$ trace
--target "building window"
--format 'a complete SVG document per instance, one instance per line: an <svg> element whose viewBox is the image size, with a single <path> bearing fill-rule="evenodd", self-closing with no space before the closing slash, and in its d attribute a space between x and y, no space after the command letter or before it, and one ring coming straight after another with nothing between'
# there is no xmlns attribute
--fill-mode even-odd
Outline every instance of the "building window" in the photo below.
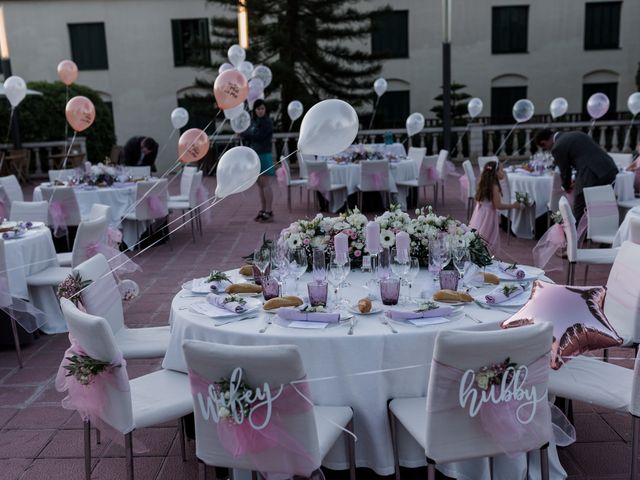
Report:
<svg viewBox="0 0 640 480"><path fill-rule="evenodd" d="M100 22L98 23L88 23L68 24L70 39L72 60L76 63L79 70L108 70L108 58L104 23Z"/></svg>
<svg viewBox="0 0 640 480"><path fill-rule="evenodd" d="M371 40L372 50L372 54L376 54L386 58L409 58L409 52L408 15L408 10L397 10L377 13L372 17L372 35Z"/></svg>
<svg viewBox="0 0 640 480"><path fill-rule="evenodd" d="M374 121L374 128L400 128L404 127L406 120L410 113L410 95L409 91L387 91L380 99Z"/></svg>
<svg viewBox="0 0 640 480"><path fill-rule="evenodd" d="M504 7L492 7L492 54L517 53L527 53L528 25L528 6L504 6Z"/></svg>
<svg viewBox="0 0 640 480"><path fill-rule="evenodd" d="M600 92L605 94L609 98L610 106L608 112L601 118L605 120L610 119L616 120L617 90L618 85L615 81L609 83L593 83L583 84L583 91L582 98L583 112L582 110L584 120L589 120L590 117L586 109L586 105L589 98L594 94Z"/></svg>
<svg viewBox="0 0 640 480"><path fill-rule="evenodd" d="M620 14L622 2L597 2L586 4L584 39L584 50L619 49Z"/></svg>
<svg viewBox="0 0 640 480"><path fill-rule="evenodd" d="M174 62L174 66L200 66L210 64L209 41L209 32L208 21L206 18L171 20L172 29Z"/></svg>
<svg viewBox="0 0 640 480"><path fill-rule="evenodd" d="M522 99L527 98L527 86L514 86L512 87L492 87L491 92L491 120L493 124L512 124L514 120L512 113L513 106L516 101Z"/></svg>

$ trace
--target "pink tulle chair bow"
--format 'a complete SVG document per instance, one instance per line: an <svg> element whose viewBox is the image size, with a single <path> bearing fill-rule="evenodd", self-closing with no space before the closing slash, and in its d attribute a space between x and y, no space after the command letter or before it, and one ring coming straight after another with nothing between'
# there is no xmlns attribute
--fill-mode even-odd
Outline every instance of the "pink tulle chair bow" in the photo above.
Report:
<svg viewBox="0 0 640 480"><path fill-rule="evenodd" d="M62 202L53 200L49 204L49 210L53 224L54 236L59 237L66 235L67 231L67 212L66 205Z"/></svg>
<svg viewBox="0 0 640 480"><path fill-rule="evenodd" d="M320 189L322 186L323 181L325 181L326 176L323 174L319 172L309 172L308 179L309 186L314 189Z"/></svg>
<svg viewBox="0 0 640 480"><path fill-rule="evenodd" d="M147 198L147 202L148 208L150 215L154 218L158 218L164 215L164 211L162 201L158 195L149 195Z"/></svg>
<svg viewBox="0 0 640 480"><path fill-rule="evenodd" d="M5 271L0 276L0 309L12 318L27 332L32 333L44 325L47 321L46 314L34 306L29 302L14 296L10 293L8 282Z"/></svg>
<svg viewBox="0 0 640 480"><path fill-rule="evenodd" d="M118 229L114 227L109 226L107 230L107 243L110 247L114 248L118 248L122 241L122 232Z"/></svg>
<svg viewBox="0 0 640 480"><path fill-rule="evenodd" d="M466 201L469 195L469 181L466 175L463 175L459 177L460 190L460 198L463 202Z"/></svg>
<svg viewBox="0 0 640 480"><path fill-rule="evenodd" d="M455 166L450 160L446 160L445 163L445 175L456 176L460 176L461 174L457 172Z"/></svg>
<svg viewBox="0 0 640 480"><path fill-rule="evenodd" d="M437 171L435 167L436 166L431 165L427 167L426 168L424 174L426 176L427 180L431 182L436 180L437 178Z"/></svg>
<svg viewBox="0 0 640 480"><path fill-rule="evenodd" d="M384 185L384 181L382 173L378 172L375 172L368 174L370 182L373 184L374 188L378 190L382 190L385 186Z"/></svg>
<svg viewBox="0 0 640 480"><path fill-rule="evenodd" d="M85 246L85 252L88 259L99 253L103 254L107 260L114 274L121 273L130 273L142 270L140 266L132 260L124 253L109 245L101 242L91 242Z"/></svg>
<svg viewBox="0 0 640 480"><path fill-rule="evenodd" d="M566 240L563 226L560 224L554 224L541 238L534 248L533 252L534 265L547 271L562 270L563 266L561 260L555 256L557 250L566 247Z"/></svg>
<svg viewBox="0 0 640 480"><path fill-rule="evenodd" d="M282 187L286 187L287 185L287 173L284 166L280 166L276 171L276 174L277 180L280 186Z"/></svg>

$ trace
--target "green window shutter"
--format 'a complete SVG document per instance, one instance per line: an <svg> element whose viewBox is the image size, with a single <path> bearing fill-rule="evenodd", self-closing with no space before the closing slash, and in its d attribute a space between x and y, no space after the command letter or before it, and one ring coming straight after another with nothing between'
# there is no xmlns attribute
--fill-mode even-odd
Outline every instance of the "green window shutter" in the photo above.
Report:
<svg viewBox="0 0 640 480"><path fill-rule="evenodd" d="M528 45L528 6L502 6L492 8L492 53L496 54L507 53L527 53Z"/></svg>
<svg viewBox="0 0 640 480"><path fill-rule="evenodd" d="M108 58L104 22L94 23L68 24L72 58L77 65L79 70L108 70Z"/></svg>
<svg viewBox="0 0 640 480"><path fill-rule="evenodd" d="M585 50L615 49L619 48L619 39L621 8L622 2L592 2L585 5L585 17L584 46Z"/></svg>
<svg viewBox="0 0 640 480"><path fill-rule="evenodd" d="M408 11L404 10L391 11L376 13L372 18L372 32L371 39L372 53L381 55L388 58L409 58L409 52Z"/></svg>

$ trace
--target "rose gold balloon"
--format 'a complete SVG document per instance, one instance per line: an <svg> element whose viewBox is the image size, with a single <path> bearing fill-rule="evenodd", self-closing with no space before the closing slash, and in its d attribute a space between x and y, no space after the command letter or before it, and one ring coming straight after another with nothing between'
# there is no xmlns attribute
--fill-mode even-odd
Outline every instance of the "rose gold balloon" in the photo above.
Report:
<svg viewBox="0 0 640 480"><path fill-rule="evenodd" d="M502 323L503 329L541 322L551 322L554 327L554 337L552 346L551 365L552 369L559 369L563 363L584 352L621 345L623 341L615 331L604 314L604 303L606 288L601 286L585 287L558 285L537 281L533 285L531 297L523 307L510 318Z"/></svg>
<svg viewBox="0 0 640 480"><path fill-rule="evenodd" d="M245 76L237 70L227 70L218 75L215 81L213 90L215 98L219 108L226 110L238 106L247 98L248 92L248 84Z"/></svg>
<svg viewBox="0 0 640 480"><path fill-rule="evenodd" d="M78 70L77 66L73 61L69 60L63 60L58 64L57 68L57 72L60 79L64 84L68 86L72 84L77 80L78 76Z"/></svg>
<svg viewBox="0 0 640 480"><path fill-rule="evenodd" d="M205 132L200 129L194 128L186 131L180 137L178 145L179 160L184 163L188 163L197 161L204 157L208 151L209 147L209 139Z"/></svg>
<svg viewBox="0 0 640 480"><path fill-rule="evenodd" d="M81 132L90 127L94 121L96 113L94 105L89 99L83 96L77 96L70 99L65 108L65 115L68 122L75 132Z"/></svg>

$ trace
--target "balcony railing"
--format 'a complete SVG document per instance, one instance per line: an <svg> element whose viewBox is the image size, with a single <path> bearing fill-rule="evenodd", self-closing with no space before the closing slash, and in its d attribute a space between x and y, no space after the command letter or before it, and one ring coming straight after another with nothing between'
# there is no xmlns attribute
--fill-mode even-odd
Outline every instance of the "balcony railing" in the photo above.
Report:
<svg viewBox="0 0 640 480"><path fill-rule="evenodd" d="M47 171L53 167L53 160L50 158L55 148L60 153L66 153L66 149L70 147L71 139L66 142L63 140L58 141L40 142L26 142L22 143L22 148L31 150L31 154L30 177L37 178L42 178L47 177ZM73 146L74 152L85 154L86 159L86 137L76 137ZM10 150L14 148L12 144L0 144L0 150Z"/></svg>

